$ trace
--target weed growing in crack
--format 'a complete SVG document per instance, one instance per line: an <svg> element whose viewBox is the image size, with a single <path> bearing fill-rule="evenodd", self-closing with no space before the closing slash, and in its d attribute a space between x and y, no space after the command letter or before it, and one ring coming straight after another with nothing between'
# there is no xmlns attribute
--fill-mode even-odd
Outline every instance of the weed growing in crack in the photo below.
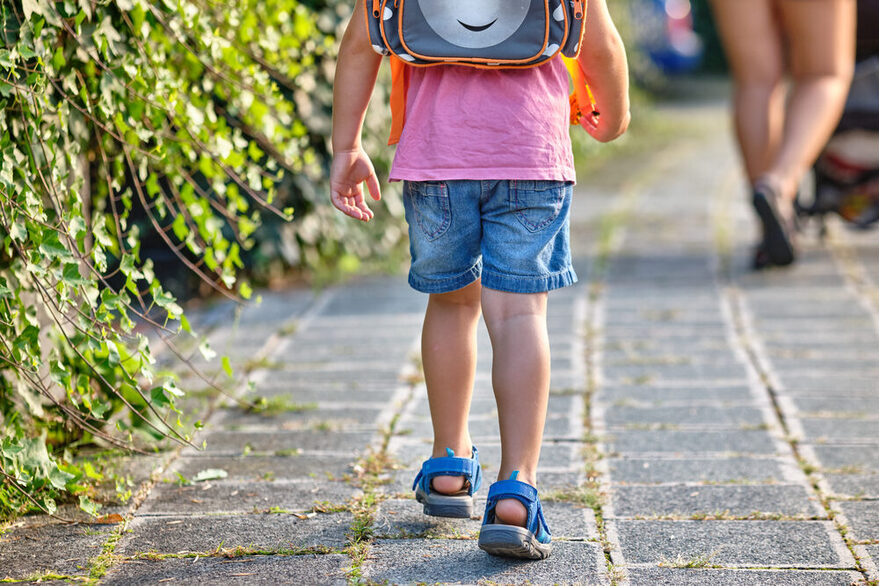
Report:
<svg viewBox="0 0 879 586"><path fill-rule="evenodd" d="M690 558L685 558L682 554L678 554L672 561L664 558L657 564L661 567L672 568L715 568L722 567L711 563L711 559L718 553L714 552L710 554L697 556Z"/></svg>

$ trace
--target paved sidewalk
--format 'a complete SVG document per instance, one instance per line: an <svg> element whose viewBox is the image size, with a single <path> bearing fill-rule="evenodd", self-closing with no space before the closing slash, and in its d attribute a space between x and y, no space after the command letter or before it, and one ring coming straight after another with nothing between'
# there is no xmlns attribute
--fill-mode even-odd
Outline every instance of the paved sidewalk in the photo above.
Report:
<svg viewBox="0 0 879 586"><path fill-rule="evenodd" d="M425 298L409 289L403 277L362 279L315 294L300 290L265 294L265 302L234 317L225 305L202 315L215 350L228 354L253 385L240 385L241 396L266 398L262 411L244 411L229 399L202 392L192 406L208 410L205 450L184 449L135 463L144 487L131 503L108 510L124 515L124 523L98 526L60 525L29 517L0 536L0 578L62 580L90 577L106 584L200 583L209 584L481 583L683 585L850 585L879 579L879 234L856 234L834 225L827 244L806 236L802 261L794 269L752 273L747 269L755 230L721 105L698 109L696 122L713 132L690 132L620 168L578 187L573 223L579 285L551 294L549 316L553 363L552 391L540 472L541 492L555 540L553 556L542 562L518 562L489 557L475 547L480 521L443 521L423 516L411 493L411 480L430 449L431 431L425 390L419 374L418 339ZM490 347L483 331L471 426L489 480L497 473L500 447L489 375Z"/></svg>

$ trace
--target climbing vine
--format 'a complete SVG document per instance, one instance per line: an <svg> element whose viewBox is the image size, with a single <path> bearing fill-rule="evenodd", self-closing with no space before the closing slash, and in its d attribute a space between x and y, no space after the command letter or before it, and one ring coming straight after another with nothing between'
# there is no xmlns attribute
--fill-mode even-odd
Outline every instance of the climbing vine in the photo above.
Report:
<svg viewBox="0 0 879 586"><path fill-rule="evenodd" d="M0 452L0 518L36 509L54 512L57 498L78 498L83 509L95 513L89 484L101 474L72 457L76 446L95 445L148 450L157 439L190 440L177 403L184 392L154 368L156 344L181 357L178 339L194 334L177 298L163 285L143 242L156 240L215 295L247 300L252 290L242 272L258 250L278 257L285 250L287 265L309 264L397 245L402 235L394 233L365 246L369 233L346 238L347 230L324 205L334 41L349 11L348 3L266 0L219 3L208 0L3 0L0 4ZM267 233L264 219L290 220L288 227ZM286 230L287 242L276 242L275 234Z"/></svg>

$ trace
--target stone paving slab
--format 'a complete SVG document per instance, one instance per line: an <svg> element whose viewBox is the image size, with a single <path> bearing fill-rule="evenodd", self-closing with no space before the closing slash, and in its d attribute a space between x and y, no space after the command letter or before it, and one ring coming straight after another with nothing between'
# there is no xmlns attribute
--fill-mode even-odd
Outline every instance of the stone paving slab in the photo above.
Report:
<svg viewBox="0 0 879 586"><path fill-rule="evenodd" d="M879 581L879 544L876 545L856 546L856 550L858 550L863 564L866 569L868 578L875 581Z"/></svg>
<svg viewBox="0 0 879 586"><path fill-rule="evenodd" d="M384 382L380 382L367 387L353 383L348 383L339 381L322 384L310 384L301 381L295 385L287 386L266 386L266 381L261 381L256 384L254 391L244 395L248 399L254 399L264 397L268 399L285 399L294 404L307 404L329 403L343 404L348 401L364 405L370 403L378 406L387 404L397 393L397 388Z"/></svg>
<svg viewBox="0 0 879 586"><path fill-rule="evenodd" d="M879 420L840 419L824 418L815 419L801 418L800 422L807 438L812 440L819 439L830 441L838 440L855 441L859 443L879 444Z"/></svg>
<svg viewBox="0 0 879 586"><path fill-rule="evenodd" d="M842 468L854 468L862 472L879 472L879 451L874 448L864 447L833 445L821 445L807 446L815 455L822 468L831 470Z"/></svg>
<svg viewBox="0 0 879 586"><path fill-rule="evenodd" d="M696 458L678 459L653 459L635 458L629 459L609 458L607 462L612 480L616 483L642 483L646 484L669 482L757 483L782 482L793 474L790 464L780 459L764 458L743 458L713 459Z"/></svg>
<svg viewBox="0 0 879 586"><path fill-rule="evenodd" d="M821 521L656 521L620 520L614 522L620 538L623 556L627 563L651 563L700 560L707 559L707 563L735 567L777 567L854 569L854 560L831 522Z"/></svg>
<svg viewBox="0 0 879 586"><path fill-rule="evenodd" d="M740 406L735 407L711 406L636 407L624 406L611 406L604 411L604 421L609 426L639 423L665 423L681 425L741 426L746 425L760 425L765 423L765 415L759 408Z"/></svg>
<svg viewBox="0 0 879 586"><path fill-rule="evenodd" d="M790 517L827 517L825 513L803 486L777 485L752 486L748 485L722 486L718 485L700 486L623 486L615 487L612 498L614 514L618 517L676 516L684 518L699 515L722 514L743 517L755 514L770 515L782 515Z"/></svg>
<svg viewBox="0 0 879 586"><path fill-rule="evenodd" d="M390 356L398 356L404 359L412 347L412 340L410 335L381 338L379 344L374 340L350 336L338 339L314 338L312 344L307 343L305 339L295 338L292 350L273 359L289 369L295 369L303 365L315 364L337 363L341 361L385 362Z"/></svg>
<svg viewBox="0 0 879 586"><path fill-rule="evenodd" d="M310 554L290 556L273 555L244 557L229 559L213 557L187 558L156 560L126 560L113 567L100 583L108 585L144 585L171 582L223 586L230 584L271 586L282 584L343 586L348 582L345 577L351 561L347 555L335 554L317 555Z"/></svg>
<svg viewBox="0 0 879 586"><path fill-rule="evenodd" d="M381 503L374 519L375 537L392 539L425 537L438 538L476 538L480 529L485 506L485 494L476 497L474 504L474 516L470 519L447 519L424 515L422 505L413 499L390 499ZM554 540L582 540L593 539L598 535L593 511L584 507L562 502L542 502L543 510Z"/></svg>
<svg viewBox="0 0 879 586"><path fill-rule="evenodd" d="M346 537L354 517L349 513L318 514L304 521L294 515L284 514L221 515L177 517L140 517L133 520L128 527L132 532L123 536L116 549L116 553L129 556L139 553L153 552L163 554L175 554L183 552L209 552L219 549L231 549L242 547L264 551L318 547L343 548L347 543Z"/></svg>
<svg viewBox="0 0 879 586"><path fill-rule="evenodd" d="M816 373L811 373L807 375L786 374L783 379L785 393L792 394L813 394L817 392L826 393L832 396L838 394L846 396L858 391L865 392L874 397L879 390L879 380L874 376L862 376L843 373L822 376ZM875 336L871 343L875 343Z"/></svg>
<svg viewBox="0 0 879 586"><path fill-rule="evenodd" d="M373 431L344 431L330 427L330 429L294 431L288 431L278 428L273 430L269 428L264 431L207 431L198 435L197 440L206 442L203 450L186 449L184 455L190 457L215 457L219 455L240 456L246 454L278 455L295 457L303 451L315 451L351 454L361 451L370 444L375 435Z"/></svg>
<svg viewBox="0 0 879 586"><path fill-rule="evenodd" d="M211 420L211 428L264 428L272 430L293 430L319 426L330 426L335 429L343 430L350 429L375 429L380 415L384 409L385 405L361 405L356 407L340 406L321 406L312 404L292 407L288 410L283 410L279 413L266 414L244 413L239 409L220 409ZM349 404L354 402L349 398Z"/></svg>
<svg viewBox="0 0 879 586"><path fill-rule="evenodd" d="M714 432L661 430L634 430L624 431L615 431L606 438L609 453L635 453L685 452L708 453L745 453L769 455L777 452L778 447L768 432L760 430L719 431Z"/></svg>
<svg viewBox="0 0 879 586"><path fill-rule="evenodd" d="M88 575L88 561L99 555L103 544L113 530L113 526L108 525L94 526L58 524L54 523L39 526L13 527L0 536L0 578L24 579L36 574L48 572L61 575Z"/></svg>
<svg viewBox="0 0 879 586"><path fill-rule="evenodd" d="M307 380L309 386L326 387L344 389L355 391L372 388L385 388L389 386L398 386L406 382L400 379L400 365L393 363L393 368L389 367L384 363L368 368L361 367L347 370L340 369L338 364L334 364L321 368L290 370L272 370L272 377L277 379L279 386L285 380L289 380L290 388L293 389Z"/></svg>
<svg viewBox="0 0 879 586"><path fill-rule="evenodd" d="M695 402L721 402L730 404L754 401L752 391L744 386L723 388L700 387L684 388L669 388L657 386L604 386L595 394L595 400L600 403L625 404L630 401L641 402L654 406L660 406L667 402L684 403L691 404Z"/></svg>
<svg viewBox="0 0 879 586"><path fill-rule="evenodd" d="M605 365L604 374L608 381L633 379L648 379L652 382L698 379L714 380L719 379L744 380L746 372L744 366L738 363L721 364L692 364L670 365L621 365L615 366Z"/></svg>
<svg viewBox="0 0 879 586"><path fill-rule="evenodd" d="M864 498L879 499L879 474L826 474L825 472L824 476L830 494L835 497L852 498Z"/></svg>
<svg viewBox="0 0 879 586"><path fill-rule="evenodd" d="M862 577L860 573L847 571L803 571L781 570L740 570L653 568L634 568L627 571L631 586L765 586L850 586L858 582Z"/></svg>
<svg viewBox="0 0 879 586"><path fill-rule="evenodd" d="M174 484L159 484L154 488L149 497L137 511L137 516L152 515L171 515L225 513L242 514L268 510L273 507L287 511L304 511L312 509L316 503L329 503L343 505L362 493L361 490L341 481L321 481L309 480L302 482L239 482L215 481L188 486L181 486Z"/></svg>
<svg viewBox="0 0 879 586"><path fill-rule="evenodd" d="M259 480L290 480L317 479L321 480L341 478L352 471L352 463L357 459L355 454L349 456L313 455L279 456L216 457L202 456L181 458L173 464L170 477L176 480L176 472L191 480L200 472L210 469L226 470L228 480L250 481Z"/></svg>
<svg viewBox="0 0 879 586"><path fill-rule="evenodd" d="M842 414L853 417L858 416L876 416L879 412L879 397L854 397L850 398L838 397L829 398L825 397L792 397L791 402L802 417L817 413Z"/></svg>
<svg viewBox="0 0 879 586"><path fill-rule="evenodd" d="M849 529L848 537L856 541L872 541L879 542L879 501L875 500L870 500L866 501L842 501L833 505L844 513Z"/></svg>
<svg viewBox="0 0 879 586"><path fill-rule="evenodd" d="M364 577L375 583L408 584L420 583L473 584L479 581L503 584L580 584L594 586L609 584L604 557L598 544L586 542L558 542L553 544L553 553L547 560L539 561L514 560L488 555L479 549L475 540L432 540L406 539L402 540L377 540L371 547L364 569Z"/></svg>
<svg viewBox="0 0 879 586"><path fill-rule="evenodd" d="M813 372L846 374L855 370L862 372L869 371L869 367L865 369L864 364L876 364L877 357L829 357L821 358L814 357L810 358L773 358L773 368L780 373L786 373L799 374L805 372Z"/></svg>

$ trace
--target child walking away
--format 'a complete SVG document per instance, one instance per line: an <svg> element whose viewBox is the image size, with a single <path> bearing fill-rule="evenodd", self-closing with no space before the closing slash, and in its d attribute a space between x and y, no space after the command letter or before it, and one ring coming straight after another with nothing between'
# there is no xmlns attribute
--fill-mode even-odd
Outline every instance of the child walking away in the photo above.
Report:
<svg viewBox="0 0 879 586"><path fill-rule="evenodd" d="M475 375L477 321L483 315L493 349L492 382L497 404L502 452L498 481L490 486L478 545L490 554L542 559L550 554L550 533L539 502L537 470L549 394L550 364L546 318L547 292L576 282L569 248L569 213L575 176L569 130L573 100L569 101L569 68L591 88L592 111L578 121L597 141L608 142L624 133L630 121L625 50L603 0L529 2L442 0L359 0L341 44L335 79L332 142L331 196L333 205L352 218L369 221L373 216L364 194L380 200L379 182L359 137L383 53L393 53L395 134L400 138L389 180L402 182L411 249L410 286L429 295L422 333L422 359L434 432L432 457L424 462L412 488L426 515L469 518L482 475L477 452L468 432L468 416ZM565 36L557 45L544 38L534 67L516 67L515 44L517 32L532 27L534 18L542 18L538 30L580 23L585 30L582 37ZM422 45L403 55L392 47L431 43L456 63L424 67ZM399 16L401 24L378 29L390 46L378 44L369 32ZM561 46L580 54L568 65L555 56Z"/></svg>

